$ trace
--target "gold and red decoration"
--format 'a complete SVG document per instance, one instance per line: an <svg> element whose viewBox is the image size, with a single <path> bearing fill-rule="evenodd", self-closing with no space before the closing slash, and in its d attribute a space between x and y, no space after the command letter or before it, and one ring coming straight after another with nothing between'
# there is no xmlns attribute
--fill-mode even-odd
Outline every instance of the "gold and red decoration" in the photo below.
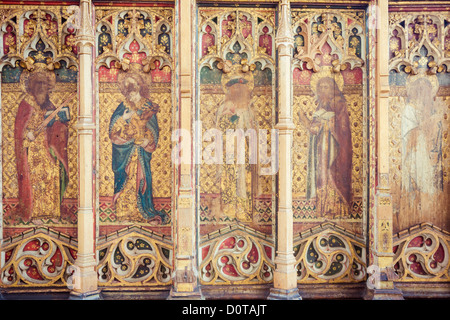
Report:
<svg viewBox="0 0 450 320"><path fill-rule="evenodd" d="M201 283L206 285L235 284L267 283L273 281L273 277L274 265L273 261L275 252L271 239L266 239L262 234L250 229L242 230L238 225L231 228L227 228L222 232L217 232L209 235L210 240L202 242L200 250L201 254L200 275L200 279Z"/></svg>
<svg viewBox="0 0 450 320"><path fill-rule="evenodd" d="M389 62L390 68L399 72L403 69L406 74L416 75L424 68L428 68L427 73L434 74L444 72L450 70L450 64L449 47L450 39L448 23L448 15L437 12L430 12L423 14L410 14L395 12L390 14L390 38L389 42L390 46L390 60Z"/></svg>
<svg viewBox="0 0 450 320"><path fill-rule="evenodd" d="M5 259L0 275L2 284L9 287L40 287L44 286L61 287L66 287L72 283L70 278L72 274L68 272L70 266L74 265L75 260L77 256L76 242L68 236L50 230L45 228L41 228L9 239L4 245Z"/></svg>
<svg viewBox="0 0 450 320"><path fill-rule="evenodd" d="M394 269L398 276L398 282L450 282L450 277L448 271L450 266L449 251L450 234L430 224L425 223L406 230L402 231L395 235L393 240L394 244L393 250L394 256Z"/></svg>

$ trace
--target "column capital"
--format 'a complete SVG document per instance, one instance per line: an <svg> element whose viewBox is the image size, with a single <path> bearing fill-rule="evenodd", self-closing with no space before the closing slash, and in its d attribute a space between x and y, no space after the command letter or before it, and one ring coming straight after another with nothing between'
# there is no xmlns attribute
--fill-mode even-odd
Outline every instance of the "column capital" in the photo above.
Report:
<svg viewBox="0 0 450 320"><path fill-rule="evenodd" d="M84 52L83 48L87 48L94 47L95 45L95 38L94 36L86 35L79 35L75 37L76 45L80 47L79 55L80 54L91 54L91 52L85 51Z"/></svg>

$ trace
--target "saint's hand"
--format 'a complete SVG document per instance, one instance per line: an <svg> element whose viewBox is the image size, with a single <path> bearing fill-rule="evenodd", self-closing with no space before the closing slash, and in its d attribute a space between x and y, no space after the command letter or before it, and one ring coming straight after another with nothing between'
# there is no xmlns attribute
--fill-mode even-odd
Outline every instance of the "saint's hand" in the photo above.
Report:
<svg viewBox="0 0 450 320"><path fill-rule="evenodd" d="M150 140L145 138L140 142L140 146L144 148L150 143Z"/></svg>
<svg viewBox="0 0 450 320"><path fill-rule="evenodd" d="M322 126L321 123L317 122L313 122L309 128L309 131L313 134L317 134L320 130Z"/></svg>
<svg viewBox="0 0 450 320"><path fill-rule="evenodd" d="M27 138L31 141L34 141L36 138L32 131L28 131L27 136L26 134Z"/></svg>
<svg viewBox="0 0 450 320"><path fill-rule="evenodd" d="M126 120L130 119L133 115L134 112L132 110L126 109L123 115L123 119Z"/></svg>
<svg viewBox="0 0 450 320"><path fill-rule="evenodd" d="M417 126L416 128L412 129L406 138L406 149L411 152L415 152L417 149L418 137L420 132L418 131L420 130Z"/></svg>
<svg viewBox="0 0 450 320"><path fill-rule="evenodd" d="M144 138L140 144L140 147L144 148L147 152L151 152L155 151L156 147L154 140L150 139Z"/></svg>

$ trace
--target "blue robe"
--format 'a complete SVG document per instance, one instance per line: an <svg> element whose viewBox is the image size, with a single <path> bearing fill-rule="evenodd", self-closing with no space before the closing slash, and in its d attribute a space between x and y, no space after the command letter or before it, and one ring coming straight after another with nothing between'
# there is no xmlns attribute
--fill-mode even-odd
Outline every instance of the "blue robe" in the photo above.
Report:
<svg viewBox="0 0 450 320"><path fill-rule="evenodd" d="M167 214L156 210L153 203L152 186L152 180L151 165L152 153L147 151L142 147L134 143L134 138L122 144L112 144L112 169L114 173L114 196L118 195L124 189L128 177L126 169L131 158L137 151L139 165L141 166L144 177L139 183L138 196L138 201L137 205L142 216L146 219L152 219L160 215L163 224L167 222L168 218ZM157 146L159 135L159 129L156 112L146 124L146 130L148 130L153 134L155 145ZM126 105L122 102L117 108L112 115L109 127L109 131L110 135L116 121L123 116L126 110ZM144 107L152 108L152 101L147 100ZM139 116L145 111L140 109L136 111ZM136 172L132 172L131 174L136 174Z"/></svg>

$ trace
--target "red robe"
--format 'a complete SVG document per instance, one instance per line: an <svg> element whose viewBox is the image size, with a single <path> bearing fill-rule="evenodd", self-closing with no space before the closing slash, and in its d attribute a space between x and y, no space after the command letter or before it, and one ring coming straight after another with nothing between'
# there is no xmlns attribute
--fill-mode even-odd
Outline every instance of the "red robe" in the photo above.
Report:
<svg viewBox="0 0 450 320"><path fill-rule="evenodd" d="M319 102L319 108L330 112L334 112L334 125L330 128L323 128L316 134L311 135L309 158L307 198L311 198L314 192L313 188L319 190L326 187L329 173L337 190L348 205L351 205L352 191L352 145L350 121L346 104L345 98L340 96L336 96L328 103ZM326 150L325 154L320 150Z"/></svg>
<svg viewBox="0 0 450 320"><path fill-rule="evenodd" d="M28 123L34 111L33 106L24 99L19 105L16 117L14 131L15 147L16 163L18 179L19 199L19 207L17 213L25 221L31 220L31 215L33 203L33 192L30 180L30 172L28 162L28 156L27 149L22 145L26 136ZM51 148L58 161L55 165L62 164L67 173L69 172L68 167L68 156L67 152L68 132L68 124L56 120L53 124L45 129L41 134L45 134L45 147L50 157L50 150ZM49 103L46 111L55 109L53 104Z"/></svg>
<svg viewBox="0 0 450 320"><path fill-rule="evenodd" d="M335 184L343 197L349 205L351 205L352 191L352 155L353 153L350 121L346 102L343 98L338 96L334 99L335 119L335 125L333 134L339 146L337 157L331 166L330 170Z"/></svg>

